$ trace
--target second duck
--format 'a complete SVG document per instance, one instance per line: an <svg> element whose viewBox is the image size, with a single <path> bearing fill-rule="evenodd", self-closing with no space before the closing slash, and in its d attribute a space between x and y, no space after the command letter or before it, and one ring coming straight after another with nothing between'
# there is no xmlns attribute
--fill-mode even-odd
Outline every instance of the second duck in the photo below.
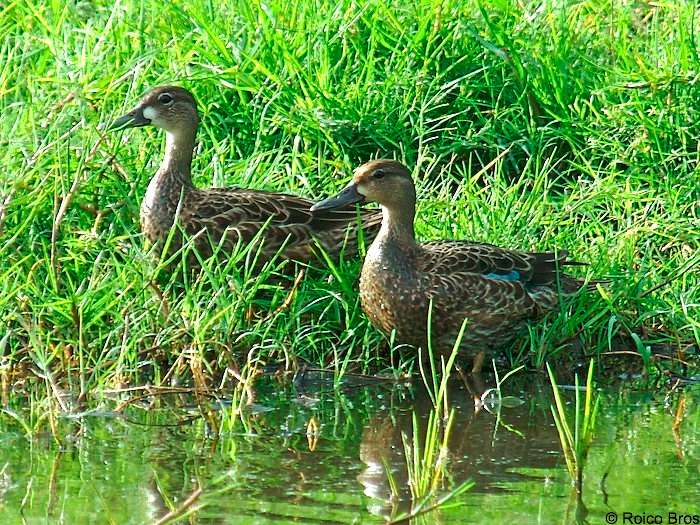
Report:
<svg viewBox="0 0 700 525"><path fill-rule="evenodd" d="M342 206L320 213L311 214L309 209L313 202L307 199L291 195L240 188L197 188L192 184L191 167L199 118L194 97L188 90L177 86L160 86L145 95L134 109L114 122L109 129L124 129L151 125L164 130L166 134L165 154L160 167L150 182L141 206L140 220L143 233L153 243L164 246L177 219L179 224L168 245L171 255L183 245L183 231L193 239L194 246L200 257L208 258L216 251L225 257L240 243L246 244L257 238L261 242L252 253L260 252L259 264L279 253L285 258L308 263L317 256L317 244L333 257L343 250L350 254L356 252L361 229L369 242L377 233L382 215L376 210L356 210L354 205ZM199 258L190 255L188 259L191 266L196 266Z"/></svg>

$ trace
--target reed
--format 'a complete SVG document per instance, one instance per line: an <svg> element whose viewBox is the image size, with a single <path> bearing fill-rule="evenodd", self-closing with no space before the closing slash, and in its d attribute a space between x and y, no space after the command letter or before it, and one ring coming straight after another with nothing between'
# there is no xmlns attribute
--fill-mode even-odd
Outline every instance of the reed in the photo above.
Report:
<svg viewBox="0 0 700 525"><path fill-rule="evenodd" d="M589 450L594 437L599 398L595 391L594 376L594 361L590 360L584 391L586 396L581 394L582 388L576 374L574 387L575 397L575 403L572 414L561 397L560 388L548 363L547 368L555 402L550 408L556 425L568 472L578 494L583 493L583 474Z"/></svg>

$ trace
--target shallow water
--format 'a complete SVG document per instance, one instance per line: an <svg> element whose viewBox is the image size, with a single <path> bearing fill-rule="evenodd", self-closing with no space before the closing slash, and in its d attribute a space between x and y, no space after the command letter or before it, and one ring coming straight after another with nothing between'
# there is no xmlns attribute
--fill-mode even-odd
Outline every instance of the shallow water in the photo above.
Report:
<svg viewBox="0 0 700 525"><path fill-rule="evenodd" d="M262 385L247 420L215 438L191 400L181 396L159 399L159 407L134 405L121 415L105 411L61 422L61 429L70 429L60 447L48 435L27 440L10 418L0 415L0 523L132 524L151 523L202 487L195 512L180 523L381 523L410 504L402 434L412 435L412 415L416 413L423 429L431 400L416 386L356 385L341 392L313 381L309 384L284 387L271 382ZM586 465L582 501L574 498L550 411L550 386L528 379L526 388L511 382L504 387L505 393L524 401L518 406L500 409L500 418L484 409L475 414L473 401L463 385L456 383L449 396L455 410L445 488L470 478L476 485L456 500L460 505L431 512L422 523L606 523L607 513L617 512L619 523L659 522L670 523L668 512L700 516L700 387L690 387L674 393L634 391L630 387L602 392L595 440ZM306 431L313 417L320 430L317 442L309 441ZM401 497L392 499L386 468L390 470ZM215 418L225 418L230 406L213 405Z"/></svg>

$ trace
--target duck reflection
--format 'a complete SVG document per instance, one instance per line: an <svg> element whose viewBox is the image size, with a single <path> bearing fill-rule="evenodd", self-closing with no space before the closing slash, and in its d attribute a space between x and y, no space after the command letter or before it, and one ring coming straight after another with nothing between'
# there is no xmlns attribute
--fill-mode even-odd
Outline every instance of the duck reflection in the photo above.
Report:
<svg viewBox="0 0 700 525"><path fill-rule="evenodd" d="M500 415L486 410L475 410L473 397L463 383L454 382L447 397L454 412L454 418L448 441L447 474L455 486L463 481L472 480L476 483L472 491L487 492L502 492L508 482L532 479L536 477L522 473L524 469L540 468L547 469L554 467L559 459L559 444L557 432L548 410L550 403L542 389L537 385L530 386L518 396L527 401L516 407L500 409ZM411 495L403 435L407 444L413 441L413 414L417 415L420 441L422 447L428 417L433 408L431 400L425 389L417 389L412 400L400 400L394 405L381 408L364 427L360 449L360 458L367 467L357 476L365 494L375 500L367 509L374 514L389 517L410 509Z"/></svg>

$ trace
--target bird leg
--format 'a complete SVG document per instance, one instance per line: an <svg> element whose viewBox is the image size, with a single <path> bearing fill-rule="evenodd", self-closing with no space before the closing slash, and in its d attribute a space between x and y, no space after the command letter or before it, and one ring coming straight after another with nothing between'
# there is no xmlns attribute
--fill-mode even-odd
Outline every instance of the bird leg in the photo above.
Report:
<svg viewBox="0 0 700 525"><path fill-rule="evenodd" d="M486 391L484 382L479 372L472 371L466 374L458 364L456 368L467 390L473 398L475 413L479 413L483 405L482 397ZM483 356L481 360L483 361Z"/></svg>
<svg viewBox="0 0 700 525"><path fill-rule="evenodd" d="M474 358L471 373L476 375L480 374L483 364L485 357L485 353L482 349Z"/></svg>

